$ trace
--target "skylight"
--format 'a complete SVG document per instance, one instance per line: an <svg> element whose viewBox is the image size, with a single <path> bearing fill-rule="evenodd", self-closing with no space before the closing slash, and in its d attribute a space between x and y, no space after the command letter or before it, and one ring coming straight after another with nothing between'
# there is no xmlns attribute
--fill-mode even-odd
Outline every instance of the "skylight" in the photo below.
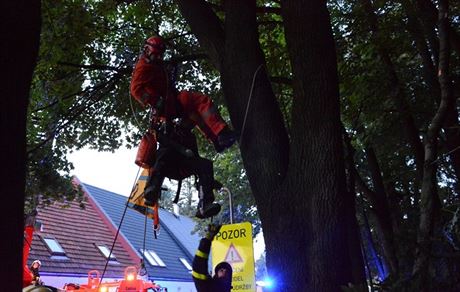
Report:
<svg viewBox="0 0 460 292"><path fill-rule="evenodd" d="M114 254L110 254L110 249L106 246L102 244L95 244L96 246L99 250L104 256L106 259L109 258L109 253L110 255L110 260L116 260L116 258Z"/></svg>
<svg viewBox="0 0 460 292"><path fill-rule="evenodd" d="M187 260L183 258L179 258L179 259L182 263L187 269L188 271L192 271L192 267Z"/></svg>
<svg viewBox="0 0 460 292"><path fill-rule="evenodd" d="M42 239L45 243L48 249L51 253L53 255L65 255L65 252L56 239L52 237L42 237Z"/></svg>
<svg viewBox="0 0 460 292"><path fill-rule="evenodd" d="M143 253L148 262L153 266L157 266L166 267L165 263L164 263L158 255L152 250L146 250L140 249L141 253Z"/></svg>

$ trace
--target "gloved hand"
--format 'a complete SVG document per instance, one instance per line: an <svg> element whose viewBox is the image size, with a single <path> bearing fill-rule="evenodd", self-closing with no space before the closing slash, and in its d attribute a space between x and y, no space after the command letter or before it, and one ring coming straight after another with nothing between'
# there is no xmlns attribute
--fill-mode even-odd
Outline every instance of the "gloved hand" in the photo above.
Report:
<svg viewBox="0 0 460 292"><path fill-rule="evenodd" d="M208 226L208 232L207 230L206 238L207 238L212 241L214 238L219 232L222 226L222 225L211 224L209 225Z"/></svg>

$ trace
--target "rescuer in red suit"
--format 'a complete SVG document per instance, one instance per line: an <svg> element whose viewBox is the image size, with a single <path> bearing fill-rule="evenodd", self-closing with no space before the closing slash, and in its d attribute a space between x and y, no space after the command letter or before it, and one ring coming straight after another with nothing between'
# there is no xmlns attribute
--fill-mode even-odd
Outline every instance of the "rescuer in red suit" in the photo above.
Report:
<svg viewBox="0 0 460 292"><path fill-rule="evenodd" d="M213 175L213 162L199 156L196 143L196 138L191 131L195 125L213 144L217 152L221 152L232 145L237 140L237 135L228 126L219 114L209 97L201 93L186 91L177 91L175 87L174 75L163 60L165 45L164 41L161 37L153 36L146 40L143 51L134 69L130 87L131 95L144 106L150 106L152 110L152 125L156 132L159 144L155 157L154 165L150 168L150 176L144 192L145 205L154 205L158 200L163 180L167 177L179 179L193 174L198 175L200 199L196 216L201 219L216 215L220 210L220 205L214 202L213 189L216 185Z"/></svg>

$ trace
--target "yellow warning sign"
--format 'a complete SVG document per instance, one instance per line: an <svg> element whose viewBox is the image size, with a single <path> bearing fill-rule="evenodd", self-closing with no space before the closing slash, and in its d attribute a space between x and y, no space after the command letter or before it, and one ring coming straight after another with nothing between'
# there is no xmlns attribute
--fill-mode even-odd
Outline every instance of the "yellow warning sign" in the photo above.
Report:
<svg viewBox="0 0 460 292"><path fill-rule="evenodd" d="M216 236L212 244L212 261L213 267L223 261L229 262L233 269L233 277L232 281L233 291L250 291L252 292L256 290L255 283L254 258L253 251L252 226L250 222L244 222L235 224L223 225L219 232Z"/></svg>

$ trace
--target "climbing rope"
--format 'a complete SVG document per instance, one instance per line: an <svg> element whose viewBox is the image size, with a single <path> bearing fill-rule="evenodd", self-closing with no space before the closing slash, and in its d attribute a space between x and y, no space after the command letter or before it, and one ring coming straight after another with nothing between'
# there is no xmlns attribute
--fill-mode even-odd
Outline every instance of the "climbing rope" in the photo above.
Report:
<svg viewBox="0 0 460 292"><path fill-rule="evenodd" d="M147 271L145 267L145 263L146 255L145 257L146 249L146 237L147 225L147 221L148 215L147 217L147 212L145 212L144 226L143 243L142 254L142 258L140 264L139 275L144 276L147 274Z"/></svg>
<svg viewBox="0 0 460 292"><path fill-rule="evenodd" d="M131 96L130 87L128 89L128 96L127 94L130 104L130 108L135 121L139 129L141 129L143 128L141 124L137 118L136 113L134 109L134 108ZM137 63L139 59L140 54L138 54L134 62L134 64L138 64ZM133 75L135 70L134 71L134 67L131 76L131 80Z"/></svg>
<svg viewBox="0 0 460 292"><path fill-rule="evenodd" d="M132 113L132 114L137 125L140 130L142 127L142 126L138 119L137 118L134 108L131 96L130 97L130 92L128 95L128 98L130 102L130 106Z"/></svg>
<svg viewBox="0 0 460 292"><path fill-rule="evenodd" d="M141 259L145 260L145 250L146 252L145 246L146 238L147 222L147 212L145 212L144 226L143 243L143 250L142 254L143 258Z"/></svg>
<svg viewBox="0 0 460 292"><path fill-rule="evenodd" d="M263 64L260 64L256 70L253 76L253 78L251 86L248 100L245 112L245 114L242 127L241 130L240 138L239 142L241 148L242 145L243 135L245 128L248 113L250 104L252 97L253 92L255 83L255 81L258 71L262 68Z"/></svg>
<svg viewBox="0 0 460 292"><path fill-rule="evenodd" d="M126 204L119 224L117 230L116 234L111 247L109 254L107 258L101 278L98 285L98 289L104 278L105 273L109 262L117 239L122 225L125 217L128 206L128 204ZM134 189L135 186L138 179L141 167L139 167L132 189ZM133 195L133 191L128 199L128 201L130 200Z"/></svg>

